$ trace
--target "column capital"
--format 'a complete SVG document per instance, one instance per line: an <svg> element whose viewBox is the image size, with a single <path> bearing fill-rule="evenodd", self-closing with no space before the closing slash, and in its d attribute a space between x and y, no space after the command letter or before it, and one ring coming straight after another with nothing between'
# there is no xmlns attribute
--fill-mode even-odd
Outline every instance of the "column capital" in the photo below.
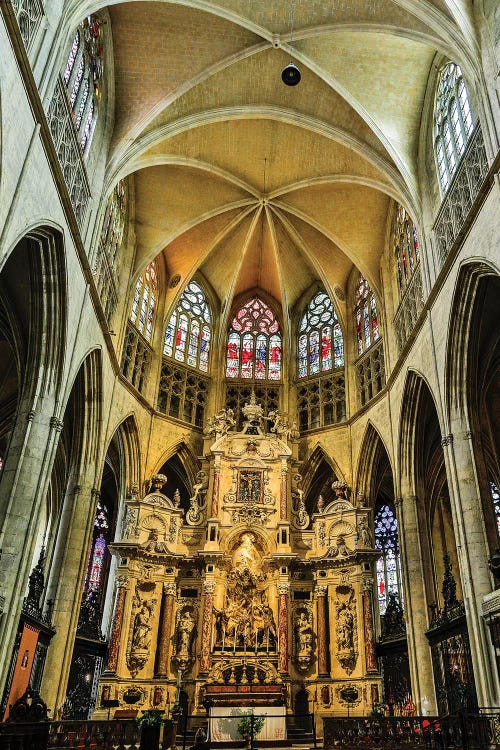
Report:
<svg viewBox="0 0 500 750"><path fill-rule="evenodd" d="M442 447L453 445L453 434L449 434L442 437L441 442Z"/></svg>
<svg viewBox="0 0 500 750"><path fill-rule="evenodd" d="M54 415L50 419L50 427L56 431L61 432L63 428L64 424L59 418Z"/></svg>
<svg viewBox="0 0 500 750"><path fill-rule="evenodd" d="M215 590L216 585L215 581L209 580L207 580L203 582L203 590L205 594L213 594Z"/></svg>
<svg viewBox="0 0 500 750"><path fill-rule="evenodd" d="M117 589L122 588L128 588L129 582L129 576L127 575L120 575L116 577L115 581L116 587Z"/></svg>
<svg viewBox="0 0 500 750"><path fill-rule="evenodd" d="M328 590L328 586L326 585L316 585L314 593L317 599L318 598L325 597L327 594Z"/></svg>
<svg viewBox="0 0 500 750"><path fill-rule="evenodd" d="M288 583L278 583L277 590L278 588L278 593L280 596L283 595L287 595L289 592L290 588L290 584Z"/></svg>
<svg viewBox="0 0 500 750"><path fill-rule="evenodd" d="M169 595L175 596L177 592L177 587L175 583L171 582L164 582L163 587L164 594L168 596Z"/></svg>

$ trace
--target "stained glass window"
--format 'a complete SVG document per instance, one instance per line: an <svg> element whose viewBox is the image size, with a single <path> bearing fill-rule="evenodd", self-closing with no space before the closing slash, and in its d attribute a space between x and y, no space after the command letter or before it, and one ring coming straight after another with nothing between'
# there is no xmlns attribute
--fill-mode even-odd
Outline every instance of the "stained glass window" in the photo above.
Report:
<svg viewBox="0 0 500 750"><path fill-rule="evenodd" d="M500 492L498 487L494 481L490 481L490 488L494 512L496 521L497 529L497 534L500 540Z"/></svg>
<svg viewBox="0 0 500 750"><path fill-rule="evenodd" d="M328 295L323 291L319 291L313 297L309 303L299 325L298 344L298 374L300 378L323 373L344 365L344 352L342 331L332 303Z"/></svg>
<svg viewBox="0 0 500 750"><path fill-rule="evenodd" d="M388 504L381 504L376 512L374 520L375 542L375 547L383 553L377 562L377 589L380 615L384 614L386 609L388 594L393 592L398 598L401 606L403 606L401 566L398 536L398 525L393 507Z"/></svg>
<svg viewBox="0 0 500 750"><path fill-rule="evenodd" d="M434 135L435 155L440 186L444 193L447 190L461 158L473 129L473 117L467 90L461 69L457 64L450 62L442 69L437 89L434 111Z"/></svg>
<svg viewBox="0 0 500 750"><path fill-rule="evenodd" d="M97 506L94 522L94 531L92 544L90 550L84 589L87 593L100 591L103 582L103 573L105 569L106 559L108 554L107 549L107 544L110 532L110 515L107 507L99 500Z"/></svg>
<svg viewBox="0 0 500 750"><path fill-rule="evenodd" d="M65 84L68 84L74 65L80 46L80 32L78 29L74 37L73 41L64 72L63 77Z"/></svg>
<svg viewBox="0 0 500 750"><path fill-rule="evenodd" d="M163 351L165 355L207 373L212 331L212 315L204 292L197 282L191 281L185 289L175 310L172 314L166 328Z"/></svg>
<svg viewBox="0 0 500 750"><path fill-rule="evenodd" d="M91 15L84 19L75 33L62 77L68 93L69 103L74 115L74 121L75 127L82 151L87 152L90 145L96 122L101 92L100 88L103 69L103 53L102 22L97 15Z"/></svg>
<svg viewBox="0 0 500 750"><path fill-rule="evenodd" d="M356 290L355 318L356 322L357 346L359 355L365 351L380 338L376 299L366 279L360 274Z"/></svg>
<svg viewBox="0 0 500 750"><path fill-rule="evenodd" d="M395 257L400 295L402 296L419 261L419 244L417 230L409 214L403 206L397 205L392 228L392 241Z"/></svg>
<svg viewBox="0 0 500 750"><path fill-rule="evenodd" d="M233 378L268 380L280 380L281 376L282 344L280 325L274 313L266 303L258 297L254 297L239 309L232 321L228 335L226 363L226 378Z"/></svg>
<svg viewBox="0 0 500 750"><path fill-rule="evenodd" d="M149 341L151 340L158 295L158 285L155 261L153 261L147 267L143 273L138 279L135 290L130 319L140 333Z"/></svg>

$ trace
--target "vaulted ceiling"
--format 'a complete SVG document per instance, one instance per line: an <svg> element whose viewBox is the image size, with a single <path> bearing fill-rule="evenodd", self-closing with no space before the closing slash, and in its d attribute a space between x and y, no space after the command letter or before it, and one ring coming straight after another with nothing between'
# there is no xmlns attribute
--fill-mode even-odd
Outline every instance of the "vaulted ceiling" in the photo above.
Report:
<svg viewBox="0 0 500 750"><path fill-rule="evenodd" d="M418 152L423 104L430 71L437 52L473 68L475 47L468 0L185 0L177 2L129 2L110 5L115 81L115 123L107 171L109 188L121 177L134 173L135 189L136 274L155 256L163 251L169 277L179 273L183 282L170 294L173 299L197 271L202 273L228 312L233 297L256 287L273 297L287 315L313 283L321 283L341 298L354 265L361 270L377 293L381 293L380 258L385 241L391 198L401 201L419 218ZM301 68L302 80L296 88L283 85L280 71L292 60ZM89 0L87 10L96 10Z"/></svg>

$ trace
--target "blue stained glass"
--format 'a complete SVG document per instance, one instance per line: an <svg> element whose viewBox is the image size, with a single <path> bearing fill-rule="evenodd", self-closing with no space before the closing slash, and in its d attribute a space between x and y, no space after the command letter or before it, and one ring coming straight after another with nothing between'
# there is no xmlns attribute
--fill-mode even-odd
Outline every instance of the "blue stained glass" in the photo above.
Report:
<svg viewBox="0 0 500 750"><path fill-rule="evenodd" d="M300 378L318 374L329 371L334 367L343 366L343 341L340 326L331 300L324 291L319 291L314 294L305 311L299 324L299 331L297 355L298 367L298 374ZM337 337L337 342L332 337L332 330ZM339 342L342 356L338 356Z"/></svg>

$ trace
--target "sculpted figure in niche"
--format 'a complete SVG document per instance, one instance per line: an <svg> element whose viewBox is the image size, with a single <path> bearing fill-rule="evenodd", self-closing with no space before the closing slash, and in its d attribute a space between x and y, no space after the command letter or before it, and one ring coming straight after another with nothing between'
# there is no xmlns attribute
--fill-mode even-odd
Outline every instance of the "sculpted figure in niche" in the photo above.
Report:
<svg viewBox="0 0 500 750"><path fill-rule="evenodd" d="M313 656L313 634L311 620L311 614L304 609L302 609L296 612L295 619L295 663L300 671L305 671L310 667Z"/></svg>
<svg viewBox="0 0 500 750"><path fill-rule="evenodd" d="M139 611L135 616L134 621L132 641L132 646L136 649L148 649L151 642L151 633L152 627L150 623L153 607L153 602L143 602Z"/></svg>
<svg viewBox="0 0 500 750"><path fill-rule="evenodd" d="M310 655L312 648L312 628L305 612L301 611L298 617L296 627L298 647L299 656Z"/></svg>
<svg viewBox="0 0 500 750"><path fill-rule="evenodd" d="M368 526L368 522L366 517L362 517L359 522L358 529L358 541L360 541L362 546L369 547L373 547L373 541L371 532Z"/></svg>
<svg viewBox="0 0 500 750"><path fill-rule="evenodd" d="M256 539L253 533L243 533L240 539L240 544L234 552L232 561L233 567L241 572L247 569L255 575L259 574L261 565L261 557L256 547L255 542Z"/></svg>
<svg viewBox="0 0 500 750"><path fill-rule="evenodd" d="M194 633L195 623L191 612L187 608L182 614L179 620L177 628L177 655L190 655L192 641Z"/></svg>
<svg viewBox="0 0 500 750"><path fill-rule="evenodd" d="M354 649L354 632L353 634L354 624L353 615L349 606L347 603L341 603L337 605L337 621L336 630L338 651L349 651Z"/></svg>

